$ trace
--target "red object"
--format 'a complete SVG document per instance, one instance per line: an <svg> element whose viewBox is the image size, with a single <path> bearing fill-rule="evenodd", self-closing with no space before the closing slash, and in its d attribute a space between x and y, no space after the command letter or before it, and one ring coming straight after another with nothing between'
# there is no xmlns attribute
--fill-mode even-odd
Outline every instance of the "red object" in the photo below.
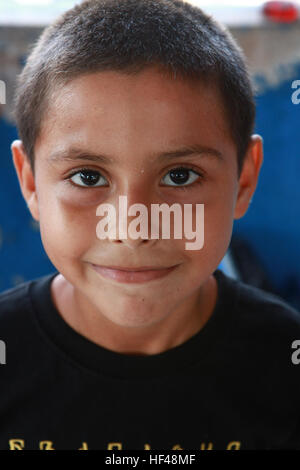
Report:
<svg viewBox="0 0 300 470"><path fill-rule="evenodd" d="M272 21L284 23L290 23L294 22L298 20L299 14L297 6L293 2L277 1L267 1L263 6L263 14Z"/></svg>

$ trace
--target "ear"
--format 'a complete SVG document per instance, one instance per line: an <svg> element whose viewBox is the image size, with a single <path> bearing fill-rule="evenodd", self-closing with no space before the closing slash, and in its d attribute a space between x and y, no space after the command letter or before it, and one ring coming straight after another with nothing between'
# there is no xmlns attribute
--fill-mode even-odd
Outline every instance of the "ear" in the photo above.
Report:
<svg viewBox="0 0 300 470"><path fill-rule="evenodd" d="M234 219L238 219L244 216L247 211L257 185L260 169L263 162L263 140L261 136L257 134L253 134L246 154L241 174L239 180L239 186L237 199L234 214Z"/></svg>
<svg viewBox="0 0 300 470"><path fill-rule="evenodd" d="M24 149L23 144L21 140L14 140L11 146L13 161L19 182L21 191L24 198L27 204L27 206L33 218L38 221L39 217L38 203L34 178L31 166L30 161Z"/></svg>

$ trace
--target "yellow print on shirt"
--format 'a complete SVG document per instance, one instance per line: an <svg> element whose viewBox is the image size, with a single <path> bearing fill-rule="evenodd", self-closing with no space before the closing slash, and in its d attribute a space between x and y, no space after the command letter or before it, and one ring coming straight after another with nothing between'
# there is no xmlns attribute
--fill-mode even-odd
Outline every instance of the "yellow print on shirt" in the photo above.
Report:
<svg viewBox="0 0 300 470"><path fill-rule="evenodd" d="M25 439L9 439L9 450L26 450L25 443ZM39 441L38 446L39 450L55 450L53 441L47 440L42 440L44 441ZM241 446L241 441L230 441L227 445L225 450L240 450ZM123 450L123 443L119 442L109 442L107 445L107 450ZM199 450L213 450L214 448L212 442L202 442L199 446ZM82 442L80 446L77 450L88 450L88 442ZM184 448L179 444L174 444L170 450L184 450ZM149 443L145 443L143 450L150 450L152 449Z"/></svg>

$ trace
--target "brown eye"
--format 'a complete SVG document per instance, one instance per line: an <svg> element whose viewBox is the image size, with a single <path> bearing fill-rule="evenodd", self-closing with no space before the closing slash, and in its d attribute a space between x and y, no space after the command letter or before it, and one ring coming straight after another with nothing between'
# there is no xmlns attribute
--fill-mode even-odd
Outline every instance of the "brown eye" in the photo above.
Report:
<svg viewBox="0 0 300 470"><path fill-rule="evenodd" d="M179 167L169 171L164 179L167 177L167 182L171 182L170 186L178 187L183 186L188 186L201 177L200 173L197 172L190 168L180 167ZM191 176L190 173L194 173Z"/></svg>
<svg viewBox="0 0 300 470"><path fill-rule="evenodd" d="M95 170L86 169L82 169L72 174L69 178L74 184L83 187L97 187L104 186L103 181L106 181L104 177L97 171Z"/></svg>

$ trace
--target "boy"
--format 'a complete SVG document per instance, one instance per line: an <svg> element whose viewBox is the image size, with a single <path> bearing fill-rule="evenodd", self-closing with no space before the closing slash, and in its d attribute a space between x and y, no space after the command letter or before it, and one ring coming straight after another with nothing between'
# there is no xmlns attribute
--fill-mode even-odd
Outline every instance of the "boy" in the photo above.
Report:
<svg viewBox="0 0 300 470"><path fill-rule="evenodd" d="M200 9L178 0L89 0L74 7L45 30L30 55L17 85L16 116L20 139L12 143L13 160L23 196L34 219L39 221L43 246L58 271L2 292L0 299L0 332L7 349L7 363L1 366L0 443L2 449L128 449L132 450L219 449L300 449L299 407L300 371L292 358L292 343L300 337L300 314L279 298L229 278L217 268L230 243L233 221L245 214L256 187L263 156L261 136L252 135L255 115L253 92L243 54L228 32ZM104 204L120 209L120 196L125 197L129 208L136 204L150 210L154 204L192 208L193 226L198 208L204 206L205 225L196 218L197 230L204 229L203 247L196 250L186 248L187 236L163 238L161 228L157 239L148 235L104 238L97 229ZM109 218L111 231L120 221Z"/></svg>

